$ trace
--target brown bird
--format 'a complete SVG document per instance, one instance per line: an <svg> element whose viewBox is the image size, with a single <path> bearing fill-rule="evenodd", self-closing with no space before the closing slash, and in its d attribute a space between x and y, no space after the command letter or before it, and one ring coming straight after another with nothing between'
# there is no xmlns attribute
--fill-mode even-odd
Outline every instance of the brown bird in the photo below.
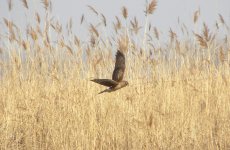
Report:
<svg viewBox="0 0 230 150"><path fill-rule="evenodd" d="M126 81L122 81L123 79L125 68L125 58L124 54L120 51L118 50L116 54L116 59L115 66L112 76L112 80L110 79L94 79L90 81L92 81L99 84L109 87L109 88L105 90L100 92L99 94L106 92L112 92L122 88L128 85L128 82Z"/></svg>

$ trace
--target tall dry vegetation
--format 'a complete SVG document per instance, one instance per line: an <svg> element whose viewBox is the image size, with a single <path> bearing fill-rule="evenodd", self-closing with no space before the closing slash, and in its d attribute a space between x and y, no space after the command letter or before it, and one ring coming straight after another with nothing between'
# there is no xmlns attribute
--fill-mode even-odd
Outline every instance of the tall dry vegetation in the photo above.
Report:
<svg viewBox="0 0 230 150"><path fill-rule="evenodd" d="M36 23L32 25L28 24L25 32L12 20L3 17L1 22L3 23L8 32L4 34L1 29L0 66L0 149L230 149L230 97L229 54L230 50L229 41L229 27L223 17L219 13L219 18L216 23L216 30L211 30L204 22L202 32L190 32L186 25L178 21L178 25L181 29L181 33L177 33L170 28L169 33L169 42L162 44L162 32L155 27L151 25L149 18L154 12L157 5L156 0L148 3L145 11L146 21L143 27L138 21L136 17L130 17L126 7L121 8L121 14L123 18L116 16L113 25L114 29L110 28L105 16L91 6L87 6L98 18L98 24L86 23L84 14L80 19L80 24L89 27L89 41L86 42L73 33L73 22L71 18L65 28L57 19L48 17L52 10L52 3L47 0L42 0L42 4L47 15L41 16L37 11L34 15ZM88 81L93 77L110 78L114 65L114 53L117 48L125 51L127 66L125 78L129 81L130 85L122 90L113 93L96 95L103 88ZM194 12L194 24L199 23L200 10ZM22 5L27 9L31 8L28 0L22 0ZM13 9L13 0L8 0L9 12ZM112 35L102 33L108 27Z"/></svg>

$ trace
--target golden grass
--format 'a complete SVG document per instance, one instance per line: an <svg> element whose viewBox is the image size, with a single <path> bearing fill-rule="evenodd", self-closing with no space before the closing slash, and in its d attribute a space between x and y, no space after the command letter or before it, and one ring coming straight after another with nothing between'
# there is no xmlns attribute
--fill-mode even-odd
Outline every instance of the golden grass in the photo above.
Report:
<svg viewBox="0 0 230 150"><path fill-rule="evenodd" d="M115 30L115 35L111 38L101 35L101 26L89 23L90 41L85 46L82 40L72 33L72 20L70 19L67 29L69 37L75 37L70 40L64 36L62 25L58 22L53 22L46 18L44 27L34 26L29 26L26 34L29 38L24 39L18 35L18 26L9 20L4 19L9 34L0 38L9 42L7 47L2 47L0 53L0 111L0 149L230 149L230 108L229 43L228 33L224 41L217 39L214 33L205 25L202 33L194 33L188 41L179 40L176 33L170 27L169 34L169 42L166 47L162 46L159 41L161 37L159 30L155 27L153 28L146 26L151 34L144 35L144 45L134 40L141 30L136 18L124 27L120 18L116 16ZM115 46L125 52L127 65L125 80L129 81L129 86L115 92L98 95L97 93L106 88L90 82L91 77L111 78L114 64L113 50ZM49 26L57 33L56 44L52 44L49 34ZM150 16L156 8L156 1L152 1L147 7L147 12ZM127 7L122 7L122 14L126 22L129 18ZM47 12L51 2L47 0L41 0ZM107 24L105 16L101 14L100 19L104 29ZM39 14L35 13L37 25L44 21ZM229 29L221 14L219 20L225 26L221 28ZM94 7L88 6L93 13L100 14ZM27 1L22 0L24 7L29 8ZM198 22L198 14L194 13L196 17L194 23ZM12 2L9 0L9 8L12 8ZM80 23L85 22L83 14ZM184 24L181 29L187 30ZM192 39L198 38L196 42Z"/></svg>
<svg viewBox="0 0 230 150"><path fill-rule="evenodd" d="M230 124L229 77L223 80L221 74L211 75L207 75L205 80L201 76L196 76L189 80L181 80L180 73L173 79L165 80L156 80L146 81L146 79L129 79L130 86L119 91L109 94L97 95L98 92L103 89L85 79L80 79L77 68L76 67L68 77L55 77L47 81L43 76L36 73L32 76L30 80L20 81L18 76L7 78L1 85L0 93L1 101L1 149L36 149L132 149L221 149L225 149L229 148L230 131Z"/></svg>

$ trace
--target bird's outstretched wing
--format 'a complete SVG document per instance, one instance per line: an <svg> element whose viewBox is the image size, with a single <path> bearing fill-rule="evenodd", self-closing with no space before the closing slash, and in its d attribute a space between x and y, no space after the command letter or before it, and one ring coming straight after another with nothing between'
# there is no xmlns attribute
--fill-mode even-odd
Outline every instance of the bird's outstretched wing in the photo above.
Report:
<svg viewBox="0 0 230 150"><path fill-rule="evenodd" d="M125 58L124 54L120 51L118 50L116 54L116 59L115 66L112 77L113 80L118 82L122 81L124 75L125 67Z"/></svg>
<svg viewBox="0 0 230 150"><path fill-rule="evenodd" d="M92 81L99 84L109 87L114 87L119 84L117 83L119 82L114 81L110 79L92 79L94 80L90 80Z"/></svg>

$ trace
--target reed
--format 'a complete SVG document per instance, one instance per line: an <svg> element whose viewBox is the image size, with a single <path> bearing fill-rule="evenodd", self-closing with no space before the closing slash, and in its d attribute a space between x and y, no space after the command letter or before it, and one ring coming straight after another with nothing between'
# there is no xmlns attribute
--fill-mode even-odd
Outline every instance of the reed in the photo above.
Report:
<svg viewBox="0 0 230 150"><path fill-rule="evenodd" d="M52 14L52 3L48 0L41 0L46 16L35 11L34 24L28 24L26 29L20 28L14 20L2 18L1 22L6 32L0 31L0 38L5 44L0 44L0 149L230 149L230 131L230 101L229 50L229 25L220 14L216 24L217 28L213 30L204 23L201 31L190 29L179 20L178 24L182 33L176 33L171 27L167 33L169 40L162 44L164 33L152 25L148 20L142 25L138 18L129 16L127 7L122 7L122 17L116 16L113 22L109 22L103 14L91 6L87 6L92 13L97 17L99 23L95 24L88 21L84 13L79 19L81 26L86 26L89 32L88 42L73 33L74 20L70 19L65 27L54 17L50 18L48 14ZM90 78L110 78L114 67L114 53L117 48L125 52L126 62L125 78L130 85L116 92L97 95L98 91L105 89L90 82ZM153 0L146 5L145 15L152 15L156 9L157 1ZM200 22L200 9L193 14L194 25ZM30 9L29 1L22 0L22 7L28 14ZM9 11L13 10L13 0L8 0ZM110 31L112 34L102 34L102 31ZM223 38L221 30L227 31ZM111 29L110 23L114 25L114 29Z"/></svg>

